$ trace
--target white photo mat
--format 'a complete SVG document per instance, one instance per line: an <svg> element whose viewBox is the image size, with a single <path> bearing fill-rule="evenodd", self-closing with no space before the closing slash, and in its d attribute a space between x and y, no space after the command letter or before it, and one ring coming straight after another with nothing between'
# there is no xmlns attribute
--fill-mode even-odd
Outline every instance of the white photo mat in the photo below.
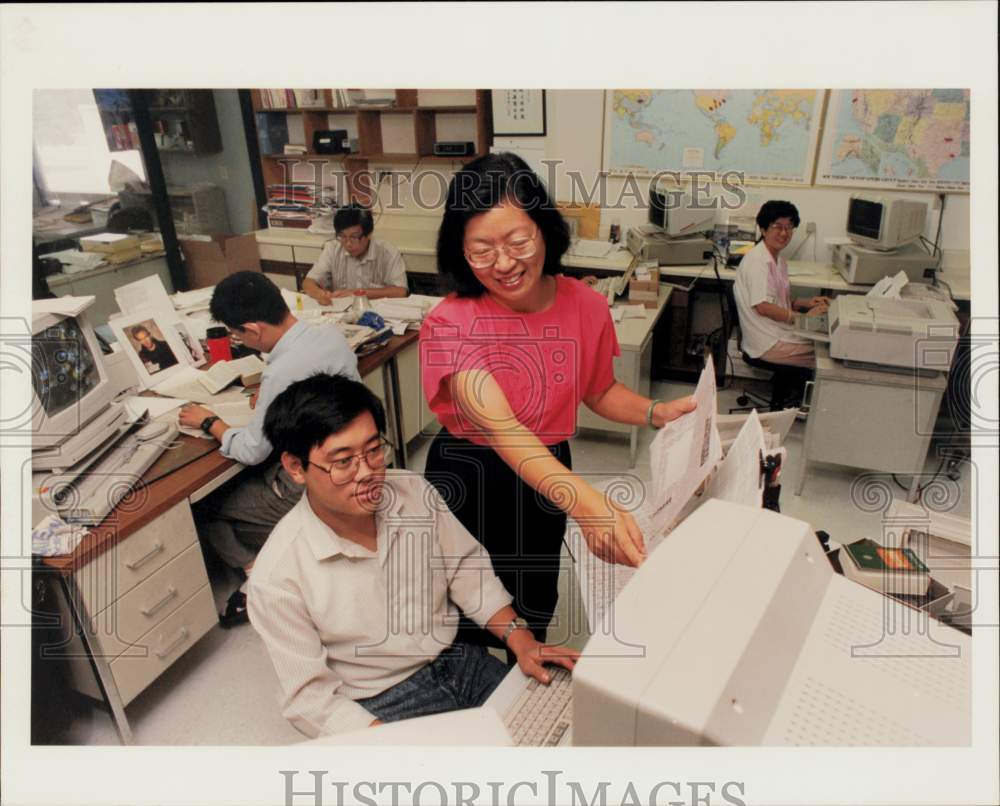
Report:
<svg viewBox="0 0 1000 806"><path fill-rule="evenodd" d="M132 364L143 387L149 389L192 365L192 359L178 331L178 324L183 325L177 317L172 318L162 310L154 308L144 308L110 318L108 323L129 360ZM155 342L164 342L172 354L176 362L166 367L154 369L140 358L138 342L133 334L133 329L140 326L146 328Z"/></svg>

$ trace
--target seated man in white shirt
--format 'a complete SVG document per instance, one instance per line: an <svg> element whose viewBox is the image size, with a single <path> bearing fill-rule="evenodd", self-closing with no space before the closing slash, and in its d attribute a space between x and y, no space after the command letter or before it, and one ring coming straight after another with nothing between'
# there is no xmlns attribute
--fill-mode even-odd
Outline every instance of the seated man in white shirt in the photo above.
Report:
<svg viewBox="0 0 1000 806"><path fill-rule="evenodd" d="M282 689L284 714L299 731L311 737L483 704L507 672L506 665L482 647L455 642L459 610L506 643L524 672L548 684L547 661L572 669L579 652L540 644L509 604L513 600L494 573L489 556L450 511L434 488L415 472L386 471L385 416L381 403L366 386L342 376L318 375L291 385L269 408L264 429L289 475L307 490L297 505L281 520L257 558L247 587L250 618L269 652Z"/></svg>
<svg viewBox="0 0 1000 806"><path fill-rule="evenodd" d="M245 271L225 277L215 288L210 304L211 317L239 334L246 346L269 354L256 400L253 420L245 427L232 427L212 412L210 406L191 404L182 407L179 417L181 425L200 429L219 441L222 455L248 466L256 466L196 505L195 512L200 532L227 565L248 574L257 553L275 525L299 499L303 489L281 467L264 432L264 420L271 403L291 383L321 372L342 373L358 379L357 358L338 328L320 328L295 319L276 285L261 272ZM223 628L247 622L245 593L243 587L231 594L221 621Z"/></svg>
<svg viewBox="0 0 1000 806"><path fill-rule="evenodd" d="M808 369L815 366L812 342L795 336L793 326L795 311L805 311L813 317L826 312L830 300L826 297L791 298L787 261L779 254L789 243L800 219L797 209L790 202L771 200L762 205L755 220L763 236L740 262L734 288L742 337L742 349L748 356L772 363Z"/></svg>
<svg viewBox="0 0 1000 806"><path fill-rule="evenodd" d="M390 244L372 237L374 223L371 211L356 204L352 204L338 210L334 217L335 240L328 242L302 284L302 291L325 306L332 298L352 295L357 290L363 290L369 299L408 296L408 290L405 265L399 251Z"/></svg>

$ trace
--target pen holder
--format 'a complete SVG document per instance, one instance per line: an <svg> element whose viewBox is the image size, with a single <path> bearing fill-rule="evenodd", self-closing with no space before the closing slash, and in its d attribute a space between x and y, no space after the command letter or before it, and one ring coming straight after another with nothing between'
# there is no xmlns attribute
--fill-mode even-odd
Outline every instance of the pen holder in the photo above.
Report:
<svg viewBox="0 0 1000 806"><path fill-rule="evenodd" d="M212 363L227 360L232 360L232 354L228 330L224 327L212 327L207 329L207 343L210 359Z"/></svg>

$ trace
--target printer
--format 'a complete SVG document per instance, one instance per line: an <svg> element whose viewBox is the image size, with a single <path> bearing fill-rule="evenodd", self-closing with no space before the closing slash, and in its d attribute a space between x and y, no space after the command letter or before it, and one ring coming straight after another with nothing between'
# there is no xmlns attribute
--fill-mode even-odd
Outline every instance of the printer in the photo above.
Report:
<svg viewBox="0 0 1000 806"><path fill-rule="evenodd" d="M832 301L828 312L830 355L836 359L917 370L947 370L951 365L959 334L959 321L947 303L933 300L875 298L859 295L840 295Z"/></svg>
<svg viewBox="0 0 1000 806"><path fill-rule="evenodd" d="M713 242L701 234L684 237L671 237L663 229L648 225L633 227L626 232L626 245L629 251L641 261L655 261L660 265L700 265L711 259L713 251Z"/></svg>
<svg viewBox="0 0 1000 806"><path fill-rule="evenodd" d="M908 606L835 573L809 524L772 511L711 499L689 516L650 555L614 601L614 629L594 633L573 672L573 745L578 746L964 746L972 739L971 636L932 620L923 629L903 629L915 616Z"/></svg>

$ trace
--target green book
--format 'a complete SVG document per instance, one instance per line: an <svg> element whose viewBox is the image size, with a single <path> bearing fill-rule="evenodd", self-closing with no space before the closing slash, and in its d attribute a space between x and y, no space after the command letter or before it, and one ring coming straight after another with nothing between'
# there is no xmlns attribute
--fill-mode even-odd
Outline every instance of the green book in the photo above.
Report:
<svg viewBox="0 0 1000 806"><path fill-rule="evenodd" d="M886 548L869 539L864 539L841 548L841 565L845 576L867 586L886 593L908 595L925 595L931 581L929 569L910 548Z"/></svg>

